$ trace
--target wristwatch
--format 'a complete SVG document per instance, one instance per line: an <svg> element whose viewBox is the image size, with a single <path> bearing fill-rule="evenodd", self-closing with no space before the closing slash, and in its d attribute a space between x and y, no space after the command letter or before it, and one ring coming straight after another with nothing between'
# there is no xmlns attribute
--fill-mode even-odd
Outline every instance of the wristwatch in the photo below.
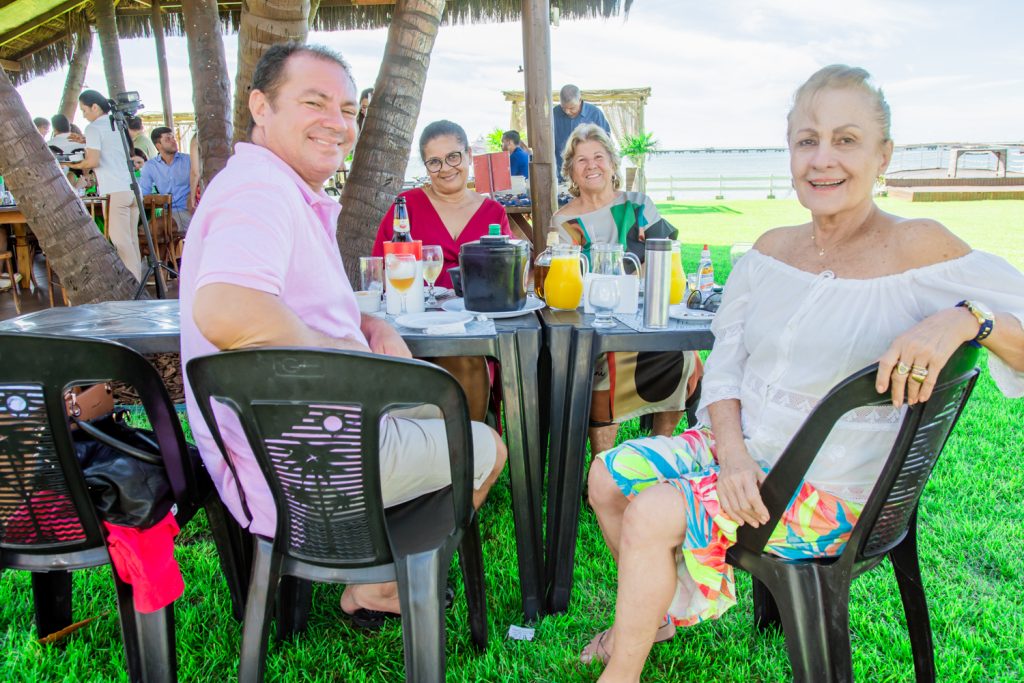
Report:
<svg viewBox="0 0 1024 683"><path fill-rule="evenodd" d="M980 347L980 341L985 339L992 333L994 322L994 315L990 309L985 305L977 301L963 300L957 304L957 306L966 308L977 320L980 326L978 333L971 342L975 347Z"/></svg>

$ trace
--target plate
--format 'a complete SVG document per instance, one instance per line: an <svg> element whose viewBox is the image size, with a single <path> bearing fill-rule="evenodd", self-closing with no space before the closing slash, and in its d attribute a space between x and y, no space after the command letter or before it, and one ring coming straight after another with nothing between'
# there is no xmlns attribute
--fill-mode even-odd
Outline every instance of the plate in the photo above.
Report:
<svg viewBox="0 0 1024 683"><path fill-rule="evenodd" d="M451 312L429 312L425 313L416 313L400 315L395 320L395 324L412 329L425 329L432 326L439 325L462 323L468 323L472 321L473 316L467 313Z"/></svg>
<svg viewBox="0 0 1024 683"><path fill-rule="evenodd" d="M674 319L680 320L697 321L705 321L714 319L714 313L708 311L697 309L689 309L683 304L678 304L669 307L669 316Z"/></svg>
<svg viewBox="0 0 1024 683"><path fill-rule="evenodd" d="M466 311L463 298L452 299L444 302L441 307L446 311L471 314L475 316L484 316L491 319L499 319L517 317L542 309L545 305L543 301L533 297L527 297L526 303L522 309L514 311L496 312L482 312Z"/></svg>

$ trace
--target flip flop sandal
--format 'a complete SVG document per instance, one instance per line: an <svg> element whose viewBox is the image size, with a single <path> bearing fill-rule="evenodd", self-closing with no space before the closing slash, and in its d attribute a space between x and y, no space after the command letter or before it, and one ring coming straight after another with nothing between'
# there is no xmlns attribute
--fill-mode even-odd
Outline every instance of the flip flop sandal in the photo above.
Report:
<svg viewBox="0 0 1024 683"><path fill-rule="evenodd" d="M596 659L606 664L611 656L605 645L605 639L611 629L599 633L588 645L582 652L580 656L581 663L588 664ZM660 626L655 635L654 644L671 641L675 637L677 629L670 621Z"/></svg>
<svg viewBox="0 0 1024 683"><path fill-rule="evenodd" d="M350 622L354 627L366 630L378 630L385 626L388 621L402 619L399 613L366 609L361 608L351 613L346 612L342 610L343 617ZM451 608L454 598L454 590L450 585L445 588L445 609Z"/></svg>

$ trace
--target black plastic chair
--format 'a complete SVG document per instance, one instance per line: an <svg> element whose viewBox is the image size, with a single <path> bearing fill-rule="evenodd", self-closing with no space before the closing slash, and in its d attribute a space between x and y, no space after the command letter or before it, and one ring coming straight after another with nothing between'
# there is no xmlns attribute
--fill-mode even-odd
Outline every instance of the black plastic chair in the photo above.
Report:
<svg viewBox="0 0 1024 683"><path fill-rule="evenodd" d="M308 610L309 582L376 583L397 580L401 607L407 681L444 681L445 663L444 596L449 565L457 546L464 578L473 643L481 650L486 647L487 629L482 555L478 526L472 503L472 441L464 391L449 373L428 363L350 352L297 349L256 349L221 353L193 359L187 364L187 375L205 419L224 454L224 446L213 415L211 400L227 405L238 415L250 445L274 496L277 519L275 539L257 538L244 626L239 680L263 680L269 627L276 594L280 587L278 635L290 635L304 626ZM380 417L388 411L413 404L438 405L445 418L453 486L386 510L382 503L378 453Z"/></svg>
<svg viewBox="0 0 1024 683"><path fill-rule="evenodd" d="M849 411L863 406L891 406L889 394L879 394L874 386L878 365L869 366L844 380L825 396L805 421L761 486L761 496L770 514L770 521L756 529L745 525L738 531L738 543L727 552L727 562L752 574L754 581L755 624L762 630L781 621L795 681L833 682L853 680L849 627L849 594L852 580L888 557L893 564L908 624L917 682L936 680L931 631L916 547L916 514L918 501L935 463L973 389L978 374L976 349L966 346L958 350L943 369L929 402L909 407L885 465L843 552L836 558L789 562L762 550L836 421Z"/></svg>
<svg viewBox="0 0 1024 683"><path fill-rule="evenodd" d="M240 538L240 530L221 505L205 469L196 469L188 456L181 426L158 373L139 353L113 342L24 334L0 334L0 568L31 571L38 636L43 637L72 624L72 590L70 570L104 565L109 562L105 531L96 513L75 454L63 396L69 386L111 381L125 382L136 389L153 427L177 505L176 520L182 526L204 505L224 564L231 564L229 535ZM149 615L134 612L132 586L122 581L112 567L130 680L167 681L176 679L176 665L173 604ZM232 593L237 612L241 613L241 596L238 585Z"/></svg>

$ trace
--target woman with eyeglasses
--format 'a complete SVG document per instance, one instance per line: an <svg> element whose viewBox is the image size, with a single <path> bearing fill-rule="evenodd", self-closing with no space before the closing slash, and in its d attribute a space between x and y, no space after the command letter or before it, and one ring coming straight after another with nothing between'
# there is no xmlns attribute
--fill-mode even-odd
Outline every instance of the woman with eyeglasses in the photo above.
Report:
<svg viewBox="0 0 1024 683"><path fill-rule="evenodd" d="M673 438L636 439L599 455L589 474L589 495L603 534L619 567L614 625L593 637L580 659L608 662L600 681L638 681L652 644L673 638L676 628L719 617L736 602L732 569L724 561L740 525L760 526L770 519L758 490L779 456L820 399L841 379L877 361L876 391L891 396L891 407L852 412L837 422L766 545L766 551L793 561L841 554L895 440L905 406L927 400L945 363L960 346L970 341L987 348L989 369L998 388L1008 397L1024 396L1024 275L1001 258L973 249L941 224L927 219L905 219L883 212L872 199L876 177L885 172L892 155L889 106L864 69L835 65L821 69L797 90L787 120L791 170L798 199L810 212L809 223L767 231L732 270L713 326L715 343L707 363L698 415L701 425Z"/></svg>
<svg viewBox="0 0 1024 683"><path fill-rule="evenodd" d="M678 230L660 216L653 200L643 193L621 190L620 157L606 132L597 124L581 124L570 134L563 151L562 175L570 181L568 191L574 198L551 217L561 243L576 244L588 255L592 244L619 243L643 263L645 257L644 240L648 238L676 238ZM668 436L673 434L684 414L686 401L693 392L702 373L699 357L695 352L670 351L658 353L617 352L604 354L596 361L588 435L593 454L615 446L619 424L638 416L653 415L654 434Z"/></svg>
<svg viewBox="0 0 1024 683"><path fill-rule="evenodd" d="M441 246L445 264L435 285L443 287L453 286L447 269L459 266L458 257L461 245L475 241L488 233L488 226L493 223L501 225L503 234L511 235L508 219L501 204L469 189L467 185L472 164L472 155L464 128L446 119L429 123L420 135L419 146L422 161L429 175L429 182L422 187L401 193L407 204L412 239ZM391 240L393 232L394 204L380 222L373 250L373 256L383 256L383 243Z"/></svg>
<svg viewBox="0 0 1024 683"><path fill-rule="evenodd" d="M500 224L502 234L510 235L509 223L502 205L467 188L472 157L466 133L462 127L448 119L429 123L420 135L419 146L422 159L430 180L425 186L400 193L406 199L412 240L422 240L424 245L440 245L445 265L435 284L443 288L453 286L447 269L459 266L458 256L461 246L487 235L489 224ZM486 417L491 379L484 357L450 357L428 359L445 368L459 380L466 392L472 419L480 421ZM392 240L394 209L393 204L380 223L373 251L373 256L383 256L383 243Z"/></svg>

